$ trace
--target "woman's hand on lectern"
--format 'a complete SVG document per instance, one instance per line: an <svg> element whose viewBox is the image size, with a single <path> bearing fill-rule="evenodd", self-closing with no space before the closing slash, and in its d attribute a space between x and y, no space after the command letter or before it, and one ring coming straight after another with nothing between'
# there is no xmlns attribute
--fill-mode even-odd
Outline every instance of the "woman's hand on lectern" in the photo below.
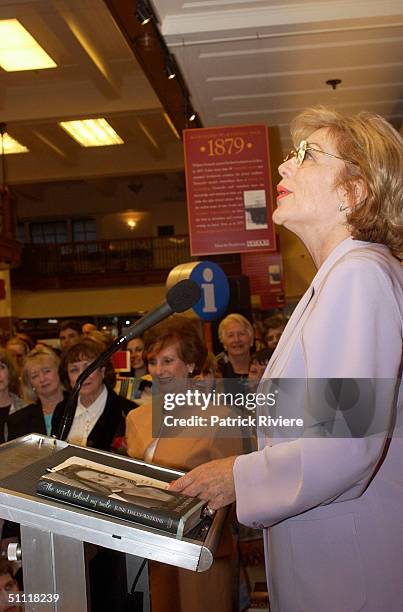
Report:
<svg viewBox="0 0 403 612"><path fill-rule="evenodd" d="M233 456L222 459L214 460L210 462L200 465L169 485L169 489L181 493L207 501L209 510L216 510L229 504L235 501L235 488L233 474L233 468L236 456Z"/></svg>

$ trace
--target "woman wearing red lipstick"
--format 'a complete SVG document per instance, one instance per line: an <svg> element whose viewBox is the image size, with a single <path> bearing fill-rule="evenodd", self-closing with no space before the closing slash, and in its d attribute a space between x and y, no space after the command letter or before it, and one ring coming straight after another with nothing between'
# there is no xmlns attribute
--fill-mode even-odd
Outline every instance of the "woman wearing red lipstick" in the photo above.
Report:
<svg viewBox="0 0 403 612"><path fill-rule="evenodd" d="M207 572L196 573L159 563L150 562L151 603L153 612L232 612L236 606L236 586L238 582L235 542L231 526L232 518L231 513L224 527L213 565ZM154 394L153 403L145 403L128 414L126 422L126 434L128 455L148 462L179 469L191 469L202 462L242 452L242 440L215 436L186 433L186 428L175 437L168 427L161 426L160 435L156 438L154 432L158 402ZM195 322L183 315L173 315L146 332L144 348L149 370L156 391L162 395L183 392L192 388L189 383L195 371L200 372L206 360L207 349ZM183 409L187 415L197 414L199 410L189 404Z"/></svg>
<svg viewBox="0 0 403 612"><path fill-rule="evenodd" d="M264 529L267 573L272 612L329 612L378 611L399 612L403 609L403 457L401 372L402 366L403 272L397 258L403 254L403 149L402 138L383 118L367 112L345 118L330 109L322 107L307 110L293 121L292 134L296 147L280 166L279 199L272 219L298 235L307 247L319 271L291 317L265 372L262 392L276 381L287 386L287 398L293 416L302 418L305 426L291 438L278 428L258 431L259 451L202 465L178 480L173 489L208 500L209 507L217 508L236 499L239 522ZM300 380L299 393L290 393L289 382Z"/></svg>

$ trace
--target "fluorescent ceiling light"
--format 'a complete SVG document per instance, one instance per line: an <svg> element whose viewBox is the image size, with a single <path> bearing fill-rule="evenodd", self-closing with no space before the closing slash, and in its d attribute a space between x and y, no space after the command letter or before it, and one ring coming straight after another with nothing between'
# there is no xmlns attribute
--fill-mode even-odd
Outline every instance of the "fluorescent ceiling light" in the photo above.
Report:
<svg viewBox="0 0 403 612"><path fill-rule="evenodd" d="M36 41L17 19L9 19L7 20L0 20L0 66L6 71L17 71L43 69L56 67L57 65L52 59Z"/></svg>
<svg viewBox="0 0 403 612"><path fill-rule="evenodd" d="M86 147L95 146L101 146L122 144L124 142L107 121L101 117L96 119L89 119L69 121L60 122L59 125L65 130L81 145Z"/></svg>
<svg viewBox="0 0 403 612"><path fill-rule="evenodd" d="M3 146L5 154L20 153L28 152L30 150L26 147L13 138L7 133L5 133L2 138L2 144L0 138L0 154Z"/></svg>
<svg viewBox="0 0 403 612"><path fill-rule="evenodd" d="M178 140L180 140L180 136L173 123L169 116L165 111L163 114L165 120Z"/></svg>

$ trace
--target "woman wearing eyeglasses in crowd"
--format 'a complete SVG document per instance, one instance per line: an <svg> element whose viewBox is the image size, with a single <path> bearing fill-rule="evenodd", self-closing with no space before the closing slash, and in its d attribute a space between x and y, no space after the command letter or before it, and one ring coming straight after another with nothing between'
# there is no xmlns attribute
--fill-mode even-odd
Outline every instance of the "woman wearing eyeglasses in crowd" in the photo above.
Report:
<svg viewBox="0 0 403 612"><path fill-rule="evenodd" d="M265 372L264 379L302 379L307 388L320 378L328 389L338 387L328 379L341 379L344 387L353 378L352 389L361 389L367 378L374 395L383 397L373 405L375 419L381 423L373 435L334 437L325 433L328 415L324 415L324 423L313 422L313 437L308 429L294 438L271 439L270 432L259 432L259 451L199 466L172 486L175 490L206 499L213 509L236 499L239 522L265 529L266 561L272 612L303 610L308 612L399 611L403 610L403 448L401 404L397 414L398 379L401 375L402 351L403 271L396 256L402 256L403 149L401 136L381 117L367 112L345 118L329 109L320 107L307 110L294 120L291 135L298 148L279 166L278 205L272 219L301 237L319 270L291 317ZM321 406L311 402L307 392L293 397L296 413L304 415L303 408L320 413ZM372 426L363 410L355 424ZM355 416L356 395L344 422ZM333 424L340 428L344 419L340 410Z"/></svg>

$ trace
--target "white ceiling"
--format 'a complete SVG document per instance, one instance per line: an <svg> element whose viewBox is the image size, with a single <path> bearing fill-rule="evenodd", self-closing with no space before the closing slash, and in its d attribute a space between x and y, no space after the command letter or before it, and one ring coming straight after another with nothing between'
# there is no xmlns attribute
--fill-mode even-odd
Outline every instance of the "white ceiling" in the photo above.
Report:
<svg viewBox="0 0 403 612"><path fill-rule="evenodd" d="M403 0L314 0L296 0L291 4L278 0L203 0L197 1L153 0L153 7L159 19L161 32L180 66L194 105L205 125L260 123L279 128L285 150L289 148L288 131L290 119L307 105L322 103L338 107L343 111L372 110L385 116L400 128L403 114ZM30 153L7 156L7 179L10 184L18 184L178 171L183 168L182 146L165 121L161 104L142 71L125 39L102 0L0 0L0 19L17 17L54 58L59 67L50 70L7 73L0 69L0 121L6 122L10 133L30 148ZM57 124L57 120L105 115L127 143L123 146L82 149ZM343 83L334 91L324 82L330 78L341 78Z"/></svg>
<svg viewBox="0 0 403 612"><path fill-rule="evenodd" d="M6 122L9 133L30 148L29 154L7 155L7 183L13 184L106 177L178 170L183 168L182 145L165 120L161 104L141 69L125 39L102 0L0 0L0 19L18 18L58 64L55 69L9 73L0 69L0 121ZM126 145L94 148L83 148L68 136L58 124L58 120L105 116L125 141Z"/></svg>
<svg viewBox="0 0 403 612"><path fill-rule="evenodd" d="M262 123L279 128L284 151L290 148L289 122L302 108L317 104L331 105L346 113L366 109L383 115L400 128L403 115L403 0L294 0L291 4L281 0L152 0L160 22L161 31L179 64L192 95L193 103L205 126L228 124ZM327 79L341 78L342 83L335 91L325 83Z"/></svg>

